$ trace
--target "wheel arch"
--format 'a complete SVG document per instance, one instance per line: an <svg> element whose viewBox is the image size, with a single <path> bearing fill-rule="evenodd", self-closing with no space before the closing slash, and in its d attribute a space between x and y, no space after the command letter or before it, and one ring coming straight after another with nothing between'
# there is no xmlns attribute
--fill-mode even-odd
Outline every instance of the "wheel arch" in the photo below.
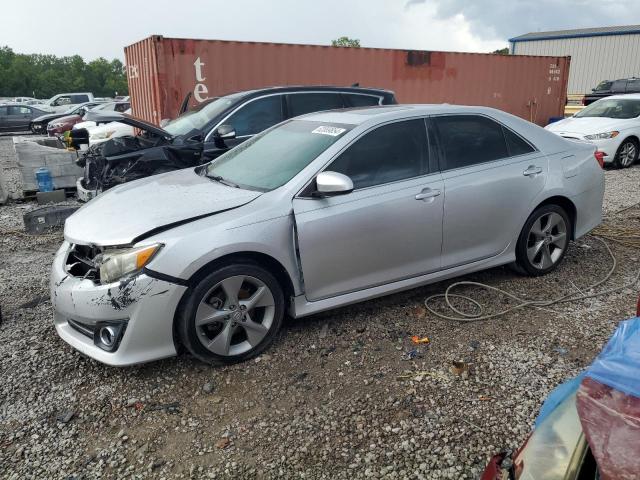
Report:
<svg viewBox="0 0 640 480"><path fill-rule="evenodd" d="M548 205L556 205L564 209L569 217L571 224L571 240L575 240L575 233L577 217L577 209L575 205L568 197L560 195L555 195L544 200L537 205L532 211L532 213L541 207Z"/></svg>
<svg viewBox="0 0 640 480"><path fill-rule="evenodd" d="M283 290L285 301L285 312L288 300L295 294L293 282L285 267L276 259L268 254L252 251L241 251L227 254L213 260L204 265L195 272L187 281L187 288L182 296L173 316L173 334L174 344L177 352L181 352L185 350L181 343L176 327L177 323L178 313L182 310L187 299L193 287L204 277L215 270L235 263L246 262L255 264L267 269L273 274Z"/></svg>

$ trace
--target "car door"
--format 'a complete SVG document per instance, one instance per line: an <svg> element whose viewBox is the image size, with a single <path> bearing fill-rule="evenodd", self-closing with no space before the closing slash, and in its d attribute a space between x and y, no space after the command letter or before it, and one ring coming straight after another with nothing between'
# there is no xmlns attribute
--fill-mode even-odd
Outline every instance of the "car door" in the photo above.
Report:
<svg viewBox="0 0 640 480"><path fill-rule="evenodd" d="M344 101L340 92L303 92L294 92L287 94L286 98L287 114L287 118L291 118L309 113L334 109L344 108Z"/></svg>
<svg viewBox="0 0 640 480"><path fill-rule="evenodd" d="M354 182L354 191L343 195L324 198L313 198L307 188L293 202L298 246L307 300L313 301L425 274L439 269L442 237L443 183L440 174L430 167L427 137L424 119L413 119L389 123L369 131L354 141L323 170L346 174Z"/></svg>
<svg viewBox="0 0 640 480"><path fill-rule="evenodd" d="M12 130L17 131L24 130L28 130L30 122L32 117L30 108L25 106L19 106L9 106L8 111L9 124L10 124Z"/></svg>
<svg viewBox="0 0 640 480"><path fill-rule="evenodd" d="M429 119L439 146L441 171L444 184L444 201L442 267L444 269L493 257L504 251L511 243L516 242L524 221L533 207L532 203L545 186L548 173L548 159L531 144L515 132L485 115L438 115Z"/></svg>
<svg viewBox="0 0 640 480"><path fill-rule="evenodd" d="M0 131L10 131L10 127L8 119L8 107L6 106L0 106Z"/></svg>
<svg viewBox="0 0 640 480"><path fill-rule="evenodd" d="M257 134L284 120L282 95L268 95L249 100L240 106L224 119L220 123L220 125L230 125L235 130L235 138L221 140L223 139L216 138L215 134L209 134L205 143L204 150L204 156L208 159L213 159Z"/></svg>

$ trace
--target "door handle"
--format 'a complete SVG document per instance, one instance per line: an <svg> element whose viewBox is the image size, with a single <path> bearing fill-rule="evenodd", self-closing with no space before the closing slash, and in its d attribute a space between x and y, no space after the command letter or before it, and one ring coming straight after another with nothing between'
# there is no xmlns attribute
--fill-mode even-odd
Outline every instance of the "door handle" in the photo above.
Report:
<svg viewBox="0 0 640 480"><path fill-rule="evenodd" d="M419 194L415 195L415 199L418 200L425 200L432 199L440 195L442 191L435 189L425 188Z"/></svg>
<svg viewBox="0 0 640 480"><path fill-rule="evenodd" d="M538 167L534 165L530 165L523 173L524 176L534 176L538 174L542 173L542 168Z"/></svg>

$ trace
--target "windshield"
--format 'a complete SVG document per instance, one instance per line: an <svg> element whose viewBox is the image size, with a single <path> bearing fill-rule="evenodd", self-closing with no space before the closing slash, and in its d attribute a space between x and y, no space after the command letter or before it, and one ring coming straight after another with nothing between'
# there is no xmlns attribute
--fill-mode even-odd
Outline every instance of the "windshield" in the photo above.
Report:
<svg viewBox="0 0 640 480"><path fill-rule="evenodd" d="M201 130L213 119L226 109L234 104L244 94L235 94L217 98L209 102L200 105L194 109L184 113L167 124L164 129L174 136L183 135L195 129Z"/></svg>
<svg viewBox="0 0 640 480"><path fill-rule="evenodd" d="M207 176L243 187L265 191L276 189L289 181L331 145L354 126L350 125L298 120L292 120L259 134L220 157L207 167Z"/></svg>
<svg viewBox="0 0 640 480"><path fill-rule="evenodd" d="M603 99L597 101L586 107L574 116L578 118L593 117L602 117L618 119L628 119L640 116L640 100L624 99Z"/></svg>

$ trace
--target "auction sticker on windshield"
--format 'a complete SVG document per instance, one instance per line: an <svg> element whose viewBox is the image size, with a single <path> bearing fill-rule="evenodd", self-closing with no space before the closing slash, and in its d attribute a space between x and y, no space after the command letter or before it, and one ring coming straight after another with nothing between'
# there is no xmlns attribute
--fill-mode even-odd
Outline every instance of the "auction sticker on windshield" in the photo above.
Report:
<svg viewBox="0 0 640 480"><path fill-rule="evenodd" d="M320 126L318 127L312 131L312 133L333 136L338 136L344 132L346 131L346 129L337 127L327 126Z"/></svg>

